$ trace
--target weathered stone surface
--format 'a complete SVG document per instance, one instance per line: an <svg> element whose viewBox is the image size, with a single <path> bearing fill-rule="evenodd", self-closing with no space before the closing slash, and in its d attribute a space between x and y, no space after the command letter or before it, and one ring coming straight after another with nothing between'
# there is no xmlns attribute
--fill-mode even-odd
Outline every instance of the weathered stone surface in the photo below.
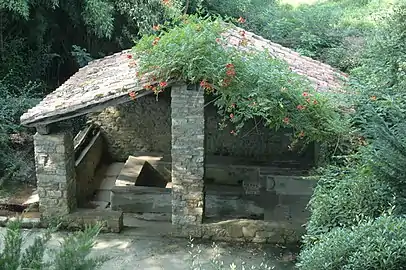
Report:
<svg viewBox="0 0 406 270"><path fill-rule="evenodd" d="M36 217L12 217L0 216L0 226L7 226L7 223L11 221L14 221L18 219L20 220L20 224L22 228L26 228L31 229L29 228L43 227L43 225L41 223L41 219Z"/></svg>
<svg viewBox="0 0 406 270"><path fill-rule="evenodd" d="M70 130L63 130L58 133L45 135L37 133L34 137L35 154L38 194L39 192L39 209L42 215L46 217L56 216L57 217L66 215L76 208L76 183L73 142L73 138Z"/></svg>
<svg viewBox="0 0 406 270"><path fill-rule="evenodd" d="M279 175L277 176L273 176L273 179L275 184L274 188L278 194L293 195L311 195L313 192L313 188L316 186L317 182L313 180L302 178L304 177L284 176Z"/></svg>
<svg viewBox="0 0 406 270"><path fill-rule="evenodd" d="M171 107L172 127L171 125L172 145L171 151L172 167L172 224L179 229L198 226L202 223L204 211L204 130L204 91L196 87L192 90L184 84L172 86L171 97Z"/></svg>
<svg viewBox="0 0 406 270"><path fill-rule="evenodd" d="M97 169L100 163L104 150L103 140L99 131L95 136L89 138L89 142L79 154L77 159L75 163L76 181L76 196L78 204L80 205L88 201L93 196L94 192L100 185L102 179L95 178L96 169Z"/></svg>
<svg viewBox="0 0 406 270"><path fill-rule="evenodd" d="M243 236L247 238L251 238L255 236L256 234L256 230L257 230L256 226L250 225L242 227Z"/></svg>
<svg viewBox="0 0 406 270"><path fill-rule="evenodd" d="M5 226L9 218L5 216L0 216L0 226Z"/></svg>
<svg viewBox="0 0 406 270"><path fill-rule="evenodd" d="M192 200L190 195L184 196L189 200L182 200L172 206L172 197L171 190L167 188L161 188L128 186L126 187L113 187L111 193L111 208L114 210L120 210L127 213L171 213L174 207L180 218L182 215L189 216L203 215L203 208L201 200ZM223 193L216 191L208 190L205 197L205 216L211 218L259 218L264 216L264 209L260 207L254 202L240 197L240 192L231 190L227 193ZM185 219L191 220L191 217L185 217Z"/></svg>
<svg viewBox="0 0 406 270"><path fill-rule="evenodd" d="M297 231L293 228L289 227L289 224L282 222L269 222L258 220L229 220L225 221L202 224L202 238L206 239L228 241L243 241L259 243L287 244L298 243L300 236L305 232L301 231Z"/></svg>
<svg viewBox="0 0 406 270"><path fill-rule="evenodd" d="M137 70L137 62L125 56L131 52L127 50L93 61L82 68L55 91L49 95L40 103L21 117L21 123L28 125L34 122L42 124L45 120L56 121L61 118L69 119L81 113L100 110L107 103L121 98L122 103L130 98L123 98L130 91L141 91L146 81L139 81L134 75ZM339 92L344 92L344 85L347 80L346 75L329 66L295 52L235 26L227 27L223 35L228 46L234 47L239 50L255 52L266 50L271 56L287 62L292 71L307 77L316 90L322 92L328 91ZM193 104L186 104L192 107ZM241 35L242 30L245 34Z"/></svg>
<svg viewBox="0 0 406 270"><path fill-rule="evenodd" d="M99 222L103 224L102 232L113 232L118 233L122 230L123 226L123 213L120 211L114 211L107 209L100 210L90 209L76 209L78 210L68 215L63 218L63 226L68 229L72 229L74 230L79 229L83 229L87 225L93 225Z"/></svg>
<svg viewBox="0 0 406 270"><path fill-rule="evenodd" d="M143 86L146 82L146 79L138 80L134 74L136 73L136 65L130 65L134 60L127 59L127 55L131 52L127 50L106 57L102 59L98 59L91 62L81 69L53 92L48 95L36 106L21 116L20 121L25 125L32 125L45 124L59 121L61 119L68 119L94 111L99 111L111 104L117 104L130 101L129 92L133 91L138 93L138 97L145 93ZM148 90L148 95L152 92Z"/></svg>
<svg viewBox="0 0 406 270"><path fill-rule="evenodd" d="M148 161L145 161L143 166L138 177L137 176L137 180L135 183L136 186L140 186L155 187L165 188L168 182L169 181L163 177Z"/></svg>
<svg viewBox="0 0 406 270"><path fill-rule="evenodd" d="M165 92L159 95L158 101L155 96L146 96L135 102L131 102L113 107L108 108L99 113L88 115L90 121L100 126L103 136L106 140L109 154L112 156L113 160L120 161L126 161L129 156L139 153L149 153L154 152L170 154L171 144L171 121L170 98L170 92Z"/></svg>
<svg viewBox="0 0 406 270"><path fill-rule="evenodd" d="M111 204L111 208L114 210L120 210L125 212L136 213L169 213L172 211L171 196L171 189L149 187L131 186L124 186L122 187L113 187L111 191L111 196L110 200Z"/></svg>
<svg viewBox="0 0 406 270"><path fill-rule="evenodd" d="M201 238L202 236L202 229L201 225L190 225L188 226L183 227L181 226L173 226L172 231L172 236L179 237L185 237L190 238L188 237L197 238Z"/></svg>
<svg viewBox="0 0 406 270"><path fill-rule="evenodd" d="M158 102L154 96L146 96L139 100L107 109L100 113L88 116L90 121L101 126L102 132L108 146L109 152L114 161L126 161L128 156L140 153L157 153L170 156L171 150L171 110L170 91L166 91L158 98ZM218 129L221 117L212 103L205 105L205 152L207 157L213 156L220 157L234 157L243 159L247 164L247 160L269 164L276 161L288 161L293 160L297 163L307 163L312 161L313 148L309 148L301 155L294 151L289 151L290 140L285 131L276 132L250 121L241 132L242 136L234 136L229 133L234 128L230 125L223 130ZM199 140L199 135L183 139L176 136L175 141L182 145L185 141L194 141ZM240 174L241 170L230 168L230 172L235 171L235 177L241 179L251 172ZM176 121L185 121L186 117ZM216 160L210 164L218 164Z"/></svg>

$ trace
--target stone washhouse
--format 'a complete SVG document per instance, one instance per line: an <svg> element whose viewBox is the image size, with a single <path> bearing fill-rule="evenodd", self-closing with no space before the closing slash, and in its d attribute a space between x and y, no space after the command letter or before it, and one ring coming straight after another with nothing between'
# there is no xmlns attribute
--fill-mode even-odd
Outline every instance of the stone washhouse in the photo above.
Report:
<svg viewBox="0 0 406 270"><path fill-rule="evenodd" d="M96 221L105 221L105 231L120 232L126 225L126 216L132 214L138 217L149 214L150 225L158 221L166 223L171 235L199 237L210 239L277 243L275 242L299 241L308 214L305 209L315 183L305 178L307 172L317 161L317 146L312 146L299 153L288 150L289 138L283 131L273 132L254 122L242 136L230 136L230 130L218 130L218 118L215 108L199 86L178 82L171 82L157 101L152 92L142 88L146 82L136 80L137 68L127 56L130 51L124 51L89 63L33 108L21 116L21 125L37 128L34 138L37 187L41 220L60 217L68 228L77 228ZM223 33L229 44L243 50L267 50L272 56L286 61L293 71L307 77L318 92L340 92L345 82L345 75L325 64L315 61L247 31L244 38L239 34L243 29L234 27ZM129 92L137 92L136 101L129 97ZM105 202L95 207L95 202ZM77 128L80 121L86 123Z"/></svg>

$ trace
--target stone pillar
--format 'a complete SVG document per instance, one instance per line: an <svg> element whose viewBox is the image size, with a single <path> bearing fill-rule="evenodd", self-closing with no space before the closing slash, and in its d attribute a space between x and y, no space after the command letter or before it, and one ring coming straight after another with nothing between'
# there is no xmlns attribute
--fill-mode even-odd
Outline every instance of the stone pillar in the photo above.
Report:
<svg viewBox="0 0 406 270"><path fill-rule="evenodd" d="M205 130L204 113L204 91L197 86L176 85L172 87L171 94L172 136L172 147L171 151L172 161L172 223L177 230L186 236L200 237L199 226L202 222L204 211L204 134Z"/></svg>
<svg viewBox="0 0 406 270"><path fill-rule="evenodd" d="M38 195L39 193L39 207L42 217L62 217L68 214L76 208L76 189L73 140L72 132L64 130L58 133L44 135L37 132L34 137L35 155Z"/></svg>

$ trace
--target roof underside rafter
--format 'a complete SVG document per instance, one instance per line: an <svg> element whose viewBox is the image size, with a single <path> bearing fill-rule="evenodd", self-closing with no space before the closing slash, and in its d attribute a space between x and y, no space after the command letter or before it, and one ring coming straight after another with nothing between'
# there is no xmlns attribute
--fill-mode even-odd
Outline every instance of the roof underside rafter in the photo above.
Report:
<svg viewBox="0 0 406 270"><path fill-rule="evenodd" d="M126 50L91 62L86 66L82 68L52 93L48 95L37 105L21 116L21 124L28 126L41 126L72 118L89 113L101 111L105 108L130 101L129 92L136 92L138 97L153 93L144 89L143 85L150 82L137 80L136 74L138 65L131 65L131 60L127 56L130 51ZM271 56L286 61L293 71L308 78L316 90L322 92L341 92L346 79L346 75L327 65L290 50L254 34L246 31L241 35L242 28L232 27L222 34L228 41L228 45L246 51L260 51L267 50Z"/></svg>

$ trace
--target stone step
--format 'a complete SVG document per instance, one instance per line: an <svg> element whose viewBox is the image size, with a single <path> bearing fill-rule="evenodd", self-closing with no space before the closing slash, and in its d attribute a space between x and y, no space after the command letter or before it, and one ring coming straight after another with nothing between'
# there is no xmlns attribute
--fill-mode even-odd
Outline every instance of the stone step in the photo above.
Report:
<svg viewBox="0 0 406 270"><path fill-rule="evenodd" d="M63 219L62 226L68 229L74 230L81 229L85 228L86 226L94 224L101 221L104 225L101 232L114 232L119 233L123 228L123 213L120 211L113 211L110 209L104 209L100 210L92 209L77 209L76 211L68 215Z"/></svg>

